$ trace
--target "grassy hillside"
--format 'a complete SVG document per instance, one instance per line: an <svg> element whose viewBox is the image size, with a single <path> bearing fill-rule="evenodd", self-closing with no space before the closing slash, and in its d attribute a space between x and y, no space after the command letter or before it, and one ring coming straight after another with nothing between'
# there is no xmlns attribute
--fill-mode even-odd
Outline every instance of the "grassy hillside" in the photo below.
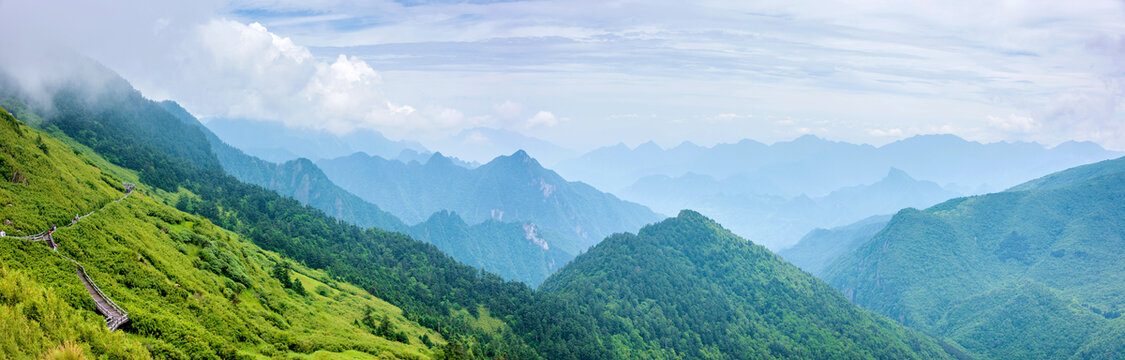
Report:
<svg viewBox="0 0 1125 360"><path fill-rule="evenodd" d="M599 342L608 346L618 359L856 359L870 358L921 359L953 358L936 341L875 314L856 308L827 284L787 263L766 249L738 237L700 214L684 210L679 216L641 229L637 235L621 234L609 238L579 257L543 285L543 291L568 301L572 312L594 317Z"/></svg>
<svg viewBox="0 0 1125 360"><path fill-rule="evenodd" d="M19 124L4 111L0 111L0 143L3 149L23 150L3 154L5 177L19 170L28 183L0 182L0 214L12 223L0 226L8 234L37 233L52 224L67 225L76 212L84 214L105 206L71 227L60 227L53 236L60 246L57 254L44 243L7 237L0 240L0 327L17 336L0 338L0 352L7 358L37 358L62 346L65 351L80 351L90 357L145 358L208 358L267 357L290 354L349 355L372 357L427 358L436 352L423 344L422 336L437 344L444 344L441 336L405 319L399 309L329 275L290 262L204 220L175 210L145 195L147 187L118 203L122 180L93 164L105 163L40 132ZM75 266L60 254L80 262L100 288L131 315L122 331L110 333L77 275ZM375 335L384 317L398 331L386 337ZM279 263L290 271L276 271Z"/></svg>
<svg viewBox="0 0 1125 360"><path fill-rule="evenodd" d="M1125 338L1113 337L1125 322L1120 316L1125 309L1125 263L1120 259L1125 250L1125 171L1120 171L1119 159L1062 172L1031 183L1022 190L952 200L923 211L908 209L897 214L883 231L853 252L840 258L824 272L826 279L856 303L921 330L950 339L982 357L1004 359L1041 358L1121 358Z"/></svg>

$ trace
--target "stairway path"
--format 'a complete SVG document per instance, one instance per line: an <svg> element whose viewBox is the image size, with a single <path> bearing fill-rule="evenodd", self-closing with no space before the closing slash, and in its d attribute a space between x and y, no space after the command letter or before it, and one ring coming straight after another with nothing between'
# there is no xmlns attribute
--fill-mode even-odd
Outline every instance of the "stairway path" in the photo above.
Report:
<svg viewBox="0 0 1125 360"><path fill-rule="evenodd" d="M96 310L106 318L107 330L114 331L129 321L128 313L109 298L87 274L84 267L78 262L62 254L58 255L76 265L78 278L84 285L95 303ZM52 235L56 229L42 232L34 235L17 237L13 236L8 238L36 241L47 241L49 246L57 252L57 245L54 241ZM108 204L85 215L77 216L63 228L70 227L77 224L81 220L100 211L104 210ZM133 184L125 184L126 194L115 202L119 203L130 195L134 189Z"/></svg>

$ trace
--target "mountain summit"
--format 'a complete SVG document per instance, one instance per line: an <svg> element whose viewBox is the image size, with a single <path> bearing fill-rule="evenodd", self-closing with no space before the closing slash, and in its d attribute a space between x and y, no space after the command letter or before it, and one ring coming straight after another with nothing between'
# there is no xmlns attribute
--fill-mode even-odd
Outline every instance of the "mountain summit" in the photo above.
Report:
<svg viewBox="0 0 1125 360"><path fill-rule="evenodd" d="M934 359L952 358L938 343L922 334L904 328L885 318L856 308L830 286L789 264L766 249L738 237L697 212L684 210L678 216L643 228L636 234L617 234L598 244L544 283L541 290L564 299L572 312L595 318L596 334L605 334L599 341L626 358L650 357L748 359L807 358L859 358ZM659 334L655 339L641 334Z"/></svg>

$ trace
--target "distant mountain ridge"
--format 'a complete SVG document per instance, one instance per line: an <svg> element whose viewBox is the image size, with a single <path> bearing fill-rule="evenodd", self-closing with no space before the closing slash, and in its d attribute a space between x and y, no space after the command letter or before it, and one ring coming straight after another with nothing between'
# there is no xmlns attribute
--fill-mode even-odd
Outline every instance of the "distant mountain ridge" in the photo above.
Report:
<svg viewBox="0 0 1125 360"><path fill-rule="evenodd" d="M925 207L956 196L998 191L1051 172L1120 155L1092 143L1067 142L1051 148L1033 143L981 143L967 141L952 135L919 135L879 147L826 140L809 134L793 140L769 145L750 140L705 147L686 142L667 150L650 141L632 148L622 144L598 149L558 165L559 172L569 177L585 181L661 212L671 213L680 209L695 209L715 218L741 235L776 250L792 246L809 230L843 225L869 216L893 213L905 207Z"/></svg>
<svg viewBox="0 0 1125 360"><path fill-rule="evenodd" d="M1106 150L1096 144L1087 142L1066 142L1051 148L1035 143L988 143L970 142L953 135L918 135L878 147L826 140L812 135L806 135L790 141L768 145L748 139L735 143L718 144L709 148L687 143L668 149L649 142L631 149L623 144L596 149L577 158L561 162L556 167L560 174L612 192L625 188L643 177L653 175L679 176L689 172L721 179L736 176L749 180L747 186L760 189L753 193L789 197L801 195L818 196L842 187L873 182L889 168L898 168L919 178L935 182L943 186L953 185L976 193L998 191L1030 179L1074 166L1120 156L1125 154Z"/></svg>
<svg viewBox="0 0 1125 360"><path fill-rule="evenodd" d="M438 152L424 164L413 163L407 164L359 153L336 159L322 160L317 163L334 182L364 199L377 204L410 224L424 220L431 214L441 210L453 210L471 224L489 220L530 222L546 233L556 236L556 243L548 244L573 255L596 243L609 234L637 228L660 219L659 215L640 205L624 201L579 182L569 182L554 172L544 168L521 149L509 156L501 156L472 170L457 166Z"/></svg>
<svg viewBox="0 0 1125 360"><path fill-rule="evenodd" d="M486 162L498 156L514 153L519 150L524 150L547 167L553 166L560 161L579 155L574 151L544 140L532 137L508 130L484 127L466 129L451 137L427 142L431 148L438 149L445 154L454 154L459 157L482 162Z"/></svg>
<svg viewBox="0 0 1125 360"><path fill-rule="evenodd" d="M902 170L891 168L881 180L870 184L842 188L820 197L798 196L790 199L775 195L759 195L746 191L745 184L735 180L719 181L707 175L691 174L676 178L655 176L644 179L621 192L624 198L636 201L644 201L658 211L667 212L688 208L695 209L724 223L735 232L772 249L780 249L794 244L804 235L813 229L840 226L874 215L894 213L905 207L926 207L960 195L944 189L933 182L916 180Z"/></svg>

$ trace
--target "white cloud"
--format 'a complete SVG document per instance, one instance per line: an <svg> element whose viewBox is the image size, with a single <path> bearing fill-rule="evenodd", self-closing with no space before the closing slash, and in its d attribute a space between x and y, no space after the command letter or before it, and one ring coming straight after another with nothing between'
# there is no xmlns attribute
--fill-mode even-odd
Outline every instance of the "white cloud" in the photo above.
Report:
<svg viewBox="0 0 1125 360"><path fill-rule="evenodd" d="M900 137L903 135L903 131L897 127L892 129L869 129L868 132L869 135L879 137Z"/></svg>
<svg viewBox="0 0 1125 360"><path fill-rule="evenodd" d="M514 118L519 116L523 112L523 107L520 103L509 100L502 103L494 105L493 108L497 114L504 118Z"/></svg>
<svg viewBox="0 0 1125 360"><path fill-rule="evenodd" d="M1042 127L1033 117L1011 114L1007 116L1001 116L989 115L987 118L988 125L1001 131L1012 133L1031 133L1037 131Z"/></svg>
<svg viewBox="0 0 1125 360"><path fill-rule="evenodd" d="M553 127L559 124L560 119L550 112L544 111L539 111L536 115L527 120L526 127L531 128L542 126L545 127Z"/></svg>
<svg viewBox="0 0 1125 360"><path fill-rule="evenodd" d="M198 27L193 39L181 47L181 77L170 95L193 111L208 116L240 117L282 122L291 127L324 130L336 133L346 133L358 129L373 129L394 136L455 129L487 120L488 118L470 117L455 109L440 107L419 111L413 106L393 103L382 91L382 77L369 64L360 58L341 54L330 60L323 60L312 56L307 48L297 44L290 38L278 36L259 23L244 24L233 20L213 20Z"/></svg>

